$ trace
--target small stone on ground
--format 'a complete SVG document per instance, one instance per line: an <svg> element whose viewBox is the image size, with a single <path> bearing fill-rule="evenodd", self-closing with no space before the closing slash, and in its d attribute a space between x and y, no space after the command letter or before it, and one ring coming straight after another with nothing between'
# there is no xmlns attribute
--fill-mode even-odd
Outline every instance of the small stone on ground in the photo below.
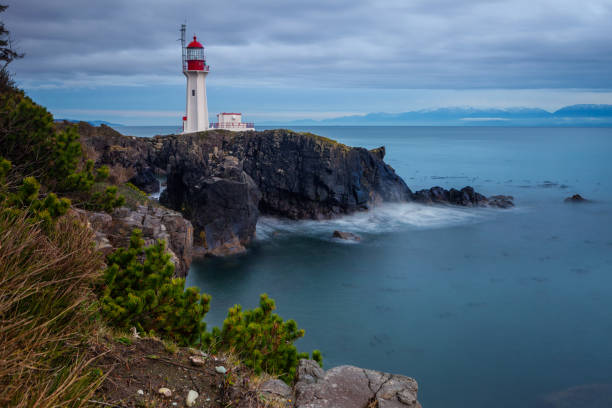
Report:
<svg viewBox="0 0 612 408"><path fill-rule="evenodd" d="M196 366L204 366L205 364L205 360L200 357L194 356L190 356L189 358L191 365Z"/></svg>
<svg viewBox="0 0 612 408"><path fill-rule="evenodd" d="M192 390L191 389L188 393L185 403L187 407L193 407L195 404L195 402L199 395L196 391Z"/></svg>

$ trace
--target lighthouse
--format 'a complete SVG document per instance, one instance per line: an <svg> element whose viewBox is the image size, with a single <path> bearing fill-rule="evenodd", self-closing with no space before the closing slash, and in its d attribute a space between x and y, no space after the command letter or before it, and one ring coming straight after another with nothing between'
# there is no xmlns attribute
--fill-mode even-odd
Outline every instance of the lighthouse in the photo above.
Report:
<svg viewBox="0 0 612 408"><path fill-rule="evenodd" d="M206 90L206 77L209 71L209 67L206 63L204 52L204 47L197 39L195 35L189 44L185 47L185 33L186 27L182 24L181 31L182 53L182 68L187 80L186 93L186 114L183 118L183 133L189 133L208 130L209 126Z"/></svg>

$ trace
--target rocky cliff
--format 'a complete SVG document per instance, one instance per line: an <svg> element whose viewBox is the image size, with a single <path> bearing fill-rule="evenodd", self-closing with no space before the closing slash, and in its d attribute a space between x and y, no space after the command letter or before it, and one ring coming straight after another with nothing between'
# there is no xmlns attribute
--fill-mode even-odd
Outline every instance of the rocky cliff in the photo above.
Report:
<svg viewBox="0 0 612 408"><path fill-rule="evenodd" d="M175 266L175 274L180 277L186 276L192 260L193 230L192 224L179 213L159 206L146 205L139 205L134 209L123 207L115 209L112 214L79 210L75 210L89 225L95 232L96 248L106 255L118 247L128 247L132 229L140 229L146 246L153 244L158 240L164 240L168 251Z"/></svg>
<svg viewBox="0 0 612 408"><path fill-rule="evenodd" d="M373 205L385 201L408 201L411 197L411 191L391 167L384 163L384 147L371 151L361 148L352 148L329 139L308 133L297 133L285 130L273 130L255 133L250 132L237 135L232 141L232 148L243 161L245 172L251 176L263 194L259 206L263 213L298 219L311 218L325 218L367 209Z"/></svg>
<svg viewBox="0 0 612 408"><path fill-rule="evenodd" d="M296 219L321 219L368 209L382 202L400 202L411 201L468 206L490 206L505 207L513 205L510 197L499 196L488 198L467 187L460 190L446 190L438 187L413 193L391 167L384 162L385 151L384 146L373 150L350 147L329 139L309 133L299 133L284 129L255 132L234 132L216 130L186 135L157 136L152 138L139 138L122 135L107 126L95 127L81 122L79 129L83 141L95 157L98 164L107 164L130 175L125 177L146 191L156 191L160 186L155 174L167 176L167 188L159 199L162 204L183 214L193 224L199 253L218 255L242 252L254 237L256 223L260 214L274 215Z"/></svg>
<svg viewBox="0 0 612 408"><path fill-rule="evenodd" d="M259 213L258 206L261 196L259 188L243 168L244 159L237 157L229 132L208 132L201 135L169 136L156 143L156 147L161 145L152 164L165 170L167 177L167 187L160 198L162 204L182 212L195 225L198 243L204 248L206 253L221 255L243 251L255 234L255 227Z"/></svg>
<svg viewBox="0 0 612 408"><path fill-rule="evenodd" d="M152 138L139 138L122 135L107 126L94 127L82 122L79 129L83 142L92 151L97 163L125 169L125 173L133 174L130 180L146 191L155 191L156 185L143 185L142 180L151 180L150 174L166 175L167 187L159 201L168 207L181 212L196 228L195 238L206 254L221 255L243 251L254 236L257 219L260 213L299 219L320 219L367 209L376 204L386 201L406 201L411 199L412 193L401 178L384 161L384 147L371 151L361 148L353 148L319 136L286 130L234 133L226 131L210 131L198 134L159 136Z"/></svg>

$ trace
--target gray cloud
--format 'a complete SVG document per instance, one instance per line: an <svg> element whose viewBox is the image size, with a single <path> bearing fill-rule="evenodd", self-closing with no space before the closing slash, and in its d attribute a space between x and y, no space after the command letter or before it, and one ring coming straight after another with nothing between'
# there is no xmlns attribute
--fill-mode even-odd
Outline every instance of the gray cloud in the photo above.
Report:
<svg viewBox="0 0 612 408"><path fill-rule="evenodd" d="M119 0L101 1L58 0L47 2L36 0L9 1L10 9L2 16L27 57L12 66L19 80L30 85L80 86L84 85L180 83L178 27L187 18L189 34L196 32L206 45L208 60L212 67L211 80L220 85L257 86L468 89L473 88L561 88L612 89L612 2L605 0L525 0L493 1L425 0L417 1L395 0L312 0L307 2L290 0L164 1Z"/></svg>

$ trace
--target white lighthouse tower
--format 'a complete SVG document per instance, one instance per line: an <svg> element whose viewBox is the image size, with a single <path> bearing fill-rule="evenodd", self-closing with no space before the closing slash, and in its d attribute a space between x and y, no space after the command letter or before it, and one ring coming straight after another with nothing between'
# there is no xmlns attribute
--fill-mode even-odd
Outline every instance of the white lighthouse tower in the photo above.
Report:
<svg viewBox="0 0 612 408"><path fill-rule="evenodd" d="M182 53L182 66L183 72L187 79L186 96L186 116L183 117L183 133L189 133L208 130L209 126L206 90L206 77L209 71L209 67L206 63L203 45L197 39L195 34L192 41L185 47L185 33L186 27L182 24L181 31Z"/></svg>

